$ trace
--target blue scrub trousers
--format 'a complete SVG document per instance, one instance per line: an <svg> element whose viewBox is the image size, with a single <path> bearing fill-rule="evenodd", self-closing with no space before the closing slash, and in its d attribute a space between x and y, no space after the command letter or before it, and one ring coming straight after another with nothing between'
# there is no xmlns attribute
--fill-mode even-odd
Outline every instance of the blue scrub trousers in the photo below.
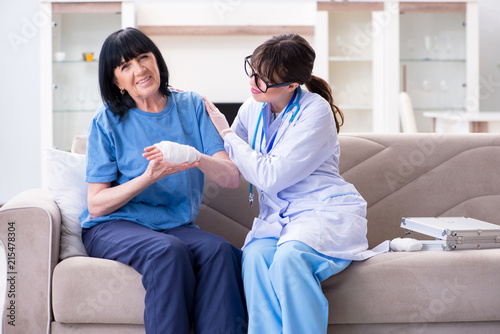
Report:
<svg viewBox="0 0 500 334"><path fill-rule="evenodd" d="M331 276L340 272L349 265L352 261L328 257L317 252L302 242L294 241L289 241L277 246L278 239L266 238L253 240L244 248L242 261L244 286L249 318L248 327L248 334L297 334L326 334L328 323L328 302L322 291L320 282Z"/></svg>
<svg viewBox="0 0 500 334"><path fill-rule="evenodd" d="M146 291L144 319L146 334L189 334L191 325L194 324L194 333L206 333L229 334L246 333L247 318L241 276L241 251L222 238L194 227L182 226L159 232L129 221L118 220L99 224L91 229L83 229L81 236L89 256L115 260L131 266L142 275L142 282Z"/></svg>

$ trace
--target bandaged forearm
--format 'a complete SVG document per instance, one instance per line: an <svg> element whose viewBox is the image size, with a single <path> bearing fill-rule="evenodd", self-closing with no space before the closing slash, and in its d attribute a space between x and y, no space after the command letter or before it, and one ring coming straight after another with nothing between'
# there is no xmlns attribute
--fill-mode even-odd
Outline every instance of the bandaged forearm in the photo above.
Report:
<svg viewBox="0 0 500 334"><path fill-rule="evenodd" d="M163 141L154 145L156 147L162 152L163 156L163 161L167 161L173 163L182 163L187 162L191 164L192 163L200 160L201 156L201 153L191 146L177 143L169 141Z"/></svg>

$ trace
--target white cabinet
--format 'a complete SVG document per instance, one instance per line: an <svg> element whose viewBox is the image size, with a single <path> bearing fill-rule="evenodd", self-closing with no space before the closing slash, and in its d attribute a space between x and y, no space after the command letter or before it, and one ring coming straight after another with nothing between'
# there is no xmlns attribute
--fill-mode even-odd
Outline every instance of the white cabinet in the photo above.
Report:
<svg viewBox="0 0 500 334"><path fill-rule="evenodd" d="M128 26L134 26L134 9L133 2L121 1L102 1L86 2L59 1L57 2L42 2L46 13L50 13L52 24L42 32L41 54L42 58L42 71L41 75L43 95L41 110L42 128L42 147L55 147L68 151L75 135L86 133L93 115L97 108L102 104L98 86L98 57L102 44L107 36L118 29Z"/></svg>
<svg viewBox="0 0 500 334"><path fill-rule="evenodd" d="M315 37L315 47L317 58L314 73L330 83L334 96L335 103L343 112L345 116L345 122L341 132L370 132L373 127L372 117L373 103L373 91L372 87L373 71L373 40L371 34L366 32L366 28L371 26L372 20L372 10L377 9L372 5L358 6L358 4L339 2L318 2L318 16Z"/></svg>
<svg viewBox="0 0 500 334"><path fill-rule="evenodd" d="M462 115L466 113L475 113L479 111L478 95L476 91L479 83L477 2L473 1L457 3L446 3L420 4L400 3L400 58L401 88L408 93L412 99L418 130L423 131L432 131L432 120L422 115L428 112L441 112L447 114Z"/></svg>
<svg viewBox="0 0 500 334"><path fill-rule="evenodd" d="M407 91L412 100L419 131L432 131L431 120L423 117L425 111L446 111L475 112L479 111L478 92L478 38L477 1L356 1L352 0L348 2L328 1L319 1L316 31L316 49L318 56L317 74L328 80L332 87L336 101L345 114L346 120L342 132L400 132L398 109L398 96L401 91Z"/></svg>

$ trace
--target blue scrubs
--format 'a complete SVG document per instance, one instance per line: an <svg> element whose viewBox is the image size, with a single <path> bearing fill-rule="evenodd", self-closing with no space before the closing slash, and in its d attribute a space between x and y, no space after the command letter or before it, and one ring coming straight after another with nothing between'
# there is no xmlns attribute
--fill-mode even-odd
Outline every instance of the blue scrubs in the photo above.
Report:
<svg viewBox="0 0 500 334"><path fill-rule="evenodd" d="M106 216L91 218L87 208L80 217L83 229L82 238L89 256L115 260L131 266L142 275L142 282L146 291L144 320L146 333L171 334L189 334L193 323L195 333L246 333L246 312L241 275L241 251L222 238L201 230L193 224L200 208L203 189L203 174L197 167L163 178L147 188L121 208ZM223 150L223 143L205 111L203 101L200 96L190 92L172 92L164 109L158 113L148 113L135 108L128 111L122 120L105 107L97 111L90 128L88 140L86 181L96 183L110 182L114 186L125 183L139 176L146 170L149 161L141 156L145 148L163 140L168 140L192 146L202 153L210 155Z"/></svg>
<svg viewBox="0 0 500 334"><path fill-rule="evenodd" d="M255 239L246 246L243 255L243 274L245 294L247 299L249 318L248 334L270 333L326 334L328 321L328 302L322 291L320 282L331 276L344 270L352 261L330 258L315 251L304 243L297 241L289 241L277 246L278 240L273 238L265 238L263 239Z"/></svg>

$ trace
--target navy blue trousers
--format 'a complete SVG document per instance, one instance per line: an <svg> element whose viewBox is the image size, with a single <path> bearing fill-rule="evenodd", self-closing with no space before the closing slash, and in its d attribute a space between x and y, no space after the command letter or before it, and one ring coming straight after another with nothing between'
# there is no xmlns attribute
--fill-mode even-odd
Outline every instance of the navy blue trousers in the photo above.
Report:
<svg viewBox="0 0 500 334"><path fill-rule="evenodd" d="M146 291L144 318L146 333L171 334L189 334L193 324L195 333L226 334L246 333L247 319L241 275L241 251L221 237L190 226L183 226L161 231L155 231L132 222L117 219L82 231L82 239L89 256L115 260L131 266L142 275L142 282Z"/></svg>

